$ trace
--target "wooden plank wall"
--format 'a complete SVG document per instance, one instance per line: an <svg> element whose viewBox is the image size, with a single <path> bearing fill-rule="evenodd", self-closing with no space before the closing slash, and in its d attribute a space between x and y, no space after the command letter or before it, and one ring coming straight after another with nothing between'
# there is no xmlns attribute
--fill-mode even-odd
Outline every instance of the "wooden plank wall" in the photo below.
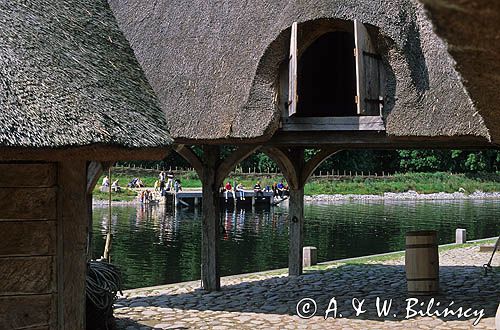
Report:
<svg viewBox="0 0 500 330"><path fill-rule="evenodd" d="M57 325L57 194L57 165L53 163L0 163L0 324L0 329L22 329L26 328L47 329L55 329Z"/></svg>
<svg viewBox="0 0 500 330"><path fill-rule="evenodd" d="M86 252L88 225L88 207L86 161L66 161L57 163L30 163L0 162L0 329L69 329L76 330L85 328L85 294Z"/></svg>

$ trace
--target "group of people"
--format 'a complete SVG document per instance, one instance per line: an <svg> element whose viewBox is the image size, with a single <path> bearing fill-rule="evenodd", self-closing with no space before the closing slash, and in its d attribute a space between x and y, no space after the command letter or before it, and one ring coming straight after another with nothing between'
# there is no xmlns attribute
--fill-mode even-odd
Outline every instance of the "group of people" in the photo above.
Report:
<svg viewBox="0 0 500 330"><path fill-rule="evenodd" d="M101 191L103 191L109 189L110 185L110 181L107 175L103 179L101 186ZM119 179L116 179L111 185L111 190L117 192L121 191L121 187L119 185ZM106 189L103 189L104 188Z"/></svg>
<svg viewBox="0 0 500 330"><path fill-rule="evenodd" d="M155 181L154 186L155 191L159 191L162 197L163 196L167 193L166 192L171 190L172 188L176 192L181 191L182 189L180 181L179 179L174 180L174 175L172 171L164 172L166 171L161 171L159 175L158 180Z"/></svg>
<svg viewBox="0 0 500 330"><path fill-rule="evenodd" d="M283 180L282 180L278 183L274 182L273 186L272 184L273 197L278 197L283 198L288 195L289 195L289 187L283 183Z"/></svg>
<svg viewBox="0 0 500 330"><path fill-rule="evenodd" d="M148 203L152 201L153 201L154 197L154 193L149 190L144 190L140 192L139 198L141 203Z"/></svg>
<svg viewBox="0 0 500 330"><path fill-rule="evenodd" d="M232 193L233 194L233 198L236 199L237 198L236 194L239 193L239 196L240 200L245 200L245 193L244 188L241 182L237 184L235 181L235 186L233 190L233 187L229 181L228 181L224 187L225 197L226 202L228 199L228 193Z"/></svg>
<svg viewBox="0 0 500 330"><path fill-rule="evenodd" d="M266 186L265 189L262 188L261 181L257 181L253 187L253 190L256 198L264 198L264 191L273 191L273 197L278 197L283 198L289 194L288 192L289 190L288 185L285 185L282 179L279 183L275 182L272 186ZM224 187L225 199L227 202L228 198L228 194L231 192L235 201L238 196L240 200L245 200L245 191L243 186L241 182L237 184L235 181L234 188L228 180Z"/></svg>
<svg viewBox="0 0 500 330"><path fill-rule="evenodd" d="M145 187L144 183L143 182L140 178L136 177L137 178L133 178L127 185L127 187L134 188L141 188Z"/></svg>

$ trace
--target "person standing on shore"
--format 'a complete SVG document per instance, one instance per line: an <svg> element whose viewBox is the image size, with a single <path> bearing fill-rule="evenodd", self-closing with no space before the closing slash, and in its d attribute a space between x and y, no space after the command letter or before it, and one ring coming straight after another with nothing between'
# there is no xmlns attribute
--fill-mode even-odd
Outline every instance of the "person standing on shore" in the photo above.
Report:
<svg viewBox="0 0 500 330"><path fill-rule="evenodd" d="M106 176L103 178L102 185L104 187L109 187L109 180L108 176Z"/></svg>
<svg viewBox="0 0 500 330"><path fill-rule="evenodd" d="M166 173L163 171L161 171L159 175L158 186L158 190L160 191L160 195L163 196L164 196L165 184L166 177Z"/></svg>
<svg viewBox="0 0 500 330"><path fill-rule="evenodd" d="M174 176L173 172L171 170L167 173L166 178L167 176L166 190L169 191L170 191L173 186L173 182Z"/></svg>
<svg viewBox="0 0 500 330"><path fill-rule="evenodd" d="M111 187L112 191L119 192L121 191L121 186L120 188L118 181L119 183L119 179L117 179L112 183Z"/></svg>

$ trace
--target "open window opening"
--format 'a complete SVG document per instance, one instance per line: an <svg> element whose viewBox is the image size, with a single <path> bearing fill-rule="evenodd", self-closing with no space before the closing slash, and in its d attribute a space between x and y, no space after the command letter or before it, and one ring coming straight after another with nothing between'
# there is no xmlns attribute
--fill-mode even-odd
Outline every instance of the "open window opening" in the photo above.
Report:
<svg viewBox="0 0 500 330"><path fill-rule="evenodd" d="M292 24L291 32L289 61L281 69L281 90L287 95L282 98L285 110L283 123L289 127L316 129L324 128L337 130L385 130L382 117L385 94L385 75L381 57L379 56L373 43L367 27L359 21L322 20L315 22L308 22L300 25L296 22Z"/></svg>
<svg viewBox="0 0 500 330"><path fill-rule="evenodd" d="M356 77L355 59L353 55L354 39L352 34L344 31L336 31L323 34L306 49L298 61L298 91L297 116L306 117L353 116L358 115L355 101L356 89Z"/></svg>

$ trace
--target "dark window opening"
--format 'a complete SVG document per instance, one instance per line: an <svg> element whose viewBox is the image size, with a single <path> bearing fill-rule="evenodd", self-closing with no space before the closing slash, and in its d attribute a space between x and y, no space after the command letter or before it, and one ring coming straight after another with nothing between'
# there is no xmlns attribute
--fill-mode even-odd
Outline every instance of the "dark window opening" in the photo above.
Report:
<svg viewBox="0 0 500 330"><path fill-rule="evenodd" d="M354 44L354 38L351 33L340 31L326 33L318 38L307 48L299 59L298 68L298 91L297 116L305 117L338 116L358 116L355 102L356 88L356 76L355 59L353 54Z"/></svg>

